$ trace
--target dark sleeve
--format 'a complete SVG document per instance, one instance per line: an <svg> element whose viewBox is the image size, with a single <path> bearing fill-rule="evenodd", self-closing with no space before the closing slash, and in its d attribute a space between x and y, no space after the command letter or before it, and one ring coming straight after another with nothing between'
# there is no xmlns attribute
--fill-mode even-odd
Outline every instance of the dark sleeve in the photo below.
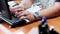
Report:
<svg viewBox="0 0 60 34"><path fill-rule="evenodd" d="M55 2L60 2L60 0L56 0Z"/></svg>

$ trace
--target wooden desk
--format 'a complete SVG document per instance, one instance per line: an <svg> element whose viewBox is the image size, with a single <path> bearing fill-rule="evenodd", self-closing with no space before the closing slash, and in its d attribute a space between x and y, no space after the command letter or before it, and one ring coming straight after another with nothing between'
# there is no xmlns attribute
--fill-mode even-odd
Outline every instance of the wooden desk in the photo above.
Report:
<svg viewBox="0 0 60 34"><path fill-rule="evenodd" d="M41 21L38 21L21 27L16 27L16 28L9 28L9 25L4 22L4 23L0 24L0 34L4 34L5 32L4 32L5 31L4 28L6 28L6 31L12 32L11 33L13 33L18 31L23 31L25 34L28 34L29 31L33 28L37 27L38 28L38 25L40 24ZM49 19L47 20L49 26L54 26L55 30L60 33L60 17L56 17L56 18ZM1 28L3 28L3 30ZM1 26L2 26L2 27ZM4 30L4 31L3 31Z"/></svg>
<svg viewBox="0 0 60 34"><path fill-rule="evenodd" d="M1 24L0 25L0 34L14 34L15 32L18 33L20 31L22 31L26 34L28 34L28 31L29 33L32 28L36 28L37 27L38 29L38 25L39 25L41 21L38 21L33 23L20 27L13 28L9 28L9 25L4 22ZM49 19L47 20L49 27L52 26L54 26L55 30L60 33L60 17L56 17L56 18ZM17 2L19 2L18 0Z"/></svg>

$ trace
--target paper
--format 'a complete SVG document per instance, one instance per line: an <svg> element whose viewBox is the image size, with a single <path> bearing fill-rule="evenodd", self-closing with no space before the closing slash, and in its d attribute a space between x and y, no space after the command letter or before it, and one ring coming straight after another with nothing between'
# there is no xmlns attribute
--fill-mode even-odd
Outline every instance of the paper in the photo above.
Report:
<svg viewBox="0 0 60 34"><path fill-rule="evenodd" d="M28 34L39 34L38 27L34 28L32 28L29 32Z"/></svg>
<svg viewBox="0 0 60 34"><path fill-rule="evenodd" d="M18 32L14 32L14 34L24 34L24 32L22 31L16 31Z"/></svg>

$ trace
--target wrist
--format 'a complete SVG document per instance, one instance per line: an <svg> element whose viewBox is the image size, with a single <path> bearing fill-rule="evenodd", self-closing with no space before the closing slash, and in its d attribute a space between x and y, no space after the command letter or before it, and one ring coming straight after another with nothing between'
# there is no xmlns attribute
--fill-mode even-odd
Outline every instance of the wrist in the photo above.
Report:
<svg viewBox="0 0 60 34"><path fill-rule="evenodd" d="M27 9L28 7L28 6L25 0L22 0L20 4L21 5L25 8L23 9Z"/></svg>
<svg viewBox="0 0 60 34"><path fill-rule="evenodd" d="M39 20L41 18L39 13L37 12L36 11L33 15L35 19L35 20Z"/></svg>
<svg viewBox="0 0 60 34"><path fill-rule="evenodd" d="M23 3L20 3L19 6L22 6L24 9L25 10L29 7L25 7L27 6Z"/></svg>

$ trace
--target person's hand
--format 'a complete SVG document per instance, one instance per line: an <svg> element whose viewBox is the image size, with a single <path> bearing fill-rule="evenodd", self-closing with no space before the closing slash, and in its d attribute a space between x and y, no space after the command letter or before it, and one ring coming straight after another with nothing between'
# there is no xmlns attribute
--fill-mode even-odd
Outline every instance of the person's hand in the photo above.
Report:
<svg viewBox="0 0 60 34"><path fill-rule="evenodd" d="M17 12L15 11L19 12L23 10L24 10L24 6L22 5L17 5L19 6L11 7L10 6L10 11L13 13Z"/></svg>
<svg viewBox="0 0 60 34"><path fill-rule="evenodd" d="M33 13L26 11L23 11L19 12L17 15L16 13L16 17L21 19L24 20L26 19L30 21L30 22L35 20L34 15L33 17ZM25 17L22 17L23 16Z"/></svg>

